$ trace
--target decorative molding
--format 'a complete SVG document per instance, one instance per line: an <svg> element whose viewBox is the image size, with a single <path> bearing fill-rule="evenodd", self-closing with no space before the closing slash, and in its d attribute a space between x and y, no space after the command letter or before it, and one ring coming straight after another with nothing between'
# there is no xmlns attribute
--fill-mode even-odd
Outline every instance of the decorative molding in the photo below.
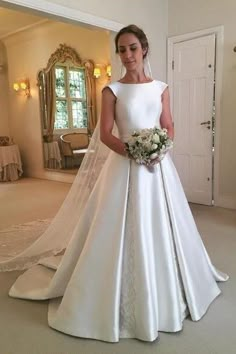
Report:
<svg viewBox="0 0 236 354"><path fill-rule="evenodd" d="M0 40L5 39L11 36L24 31L34 28L45 23L49 22L49 20L48 19L44 19L39 21L38 21L34 23L20 28L14 31L9 32L6 34L0 37ZM1 5L1 0L0 3Z"/></svg>
<svg viewBox="0 0 236 354"><path fill-rule="evenodd" d="M59 62L62 63L66 62L68 59L71 60L74 65L85 67L85 68L91 76L93 79L93 72L95 64L94 63L91 59L87 59L83 60L81 58L75 49L70 46L69 46L64 43L65 44L59 44L59 48L56 49L51 55L48 61L46 68L42 69L38 72L38 79L39 79L42 72L46 72L45 73L49 72L54 65Z"/></svg>
<svg viewBox="0 0 236 354"><path fill-rule="evenodd" d="M62 62L63 64L66 60L70 59L73 63L74 64L81 65L82 63L82 61L79 55L75 49L65 44L60 44L58 49L53 53L52 54L49 59L47 64L46 71L49 71L52 67L54 65L58 62Z"/></svg>
<svg viewBox="0 0 236 354"><path fill-rule="evenodd" d="M75 175L67 173L62 170L58 171L50 170L41 169L43 170L36 169L35 170L31 170L28 174L25 170L24 172L24 176L25 175L28 177L43 179L47 180L51 180L65 183L69 183L72 184L74 180L75 176Z"/></svg>
<svg viewBox="0 0 236 354"><path fill-rule="evenodd" d="M57 20L61 20L63 18L69 19L72 21L80 22L86 24L106 29L111 31L118 32L124 25L120 23L100 17L75 9L60 5L44 0L39 1L31 0L16 0L10 1L4 0L0 0L0 5L9 8L14 8L21 7L31 9L58 17Z"/></svg>
<svg viewBox="0 0 236 354"><path fill-rule="evenodd" d="M196 38L215 33L223 32L224 28L223 24L219 26L213 27L188 33L180 35L173 36L169 37L168 41L170 41L174 43L181 42L187 40Z"/></svg>

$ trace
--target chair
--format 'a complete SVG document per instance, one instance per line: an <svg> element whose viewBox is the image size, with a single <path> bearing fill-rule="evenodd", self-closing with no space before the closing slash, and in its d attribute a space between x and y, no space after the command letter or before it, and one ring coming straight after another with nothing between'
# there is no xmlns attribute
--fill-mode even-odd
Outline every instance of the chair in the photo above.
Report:
<svg viewBox="0 0 236 354"><path fill-rule="evenodd" d="M61 153L65 160L65 168L68 168L68 160L70 160L73 168L75 165L77 159L79 166L84 156L87 151L87 148L89 144L89 138L88 134L84 133L79 133L75 132L73 133L69 133L61 135L60 138Z"/></svg>

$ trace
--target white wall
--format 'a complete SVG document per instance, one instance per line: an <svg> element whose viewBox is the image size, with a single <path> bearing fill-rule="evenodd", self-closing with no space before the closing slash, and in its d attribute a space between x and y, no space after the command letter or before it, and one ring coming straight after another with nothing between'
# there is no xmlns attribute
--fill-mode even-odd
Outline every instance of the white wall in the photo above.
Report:
<svg viewBox="0 0 236 354"><path fill-rule="evenodd" d="M41 124L39 112L39 103L37 81L37 74L39 70L45 67L51 54L58 48L60 43L64 43L76 49L82 59L93 59L95 63L106 64L110 62L109 33L99 30L93 30L68 24L49 21L43 24L9 37L4 40L7 52L9 72L9 103L10 117L9 122L10 128L10 132L15 142L19 145L22 157L24 173L28 176L47 178L60 179L60 175L46 171L43 167ZM12 83L16 80L25 77L29 78L31 87L31 93L32 97L28 98L24 96L19 95L12 90ZM98 80L98 95L97 99L99 104L101 98L100 91L104 81Z"/></svg>
<svg viewBox="0 0 236 354"><path fill-rule="evenodd" d="M236 121L236 53L232 51L236 43L236 0L197 0L199 1L191 0L169 0L168 21L169 22L168 29L169 36L173 36L192 32L220 25L224 25L224 53L222 98L221 98L220 149L220 163L219 188L219 197L218 204L227 207L232 207L236 208L236 170L235 143Z"/></svg>
<svg viewBox="0 0 236 354"><path fill-rule="evenodd" d="M8 86L7 63L6 50L4 45L5 44L0 41L0 92L0 134L1 136L5 135L9 136L10 134L9 124L8 105Z"/></svg>

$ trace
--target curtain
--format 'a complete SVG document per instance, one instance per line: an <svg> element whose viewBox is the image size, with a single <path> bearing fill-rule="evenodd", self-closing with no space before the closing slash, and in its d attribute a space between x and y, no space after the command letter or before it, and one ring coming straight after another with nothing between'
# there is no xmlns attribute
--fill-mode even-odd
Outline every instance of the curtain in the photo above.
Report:
<svg viewBox="0 0 236 354"><path fill-rule="evenodd" d="M88 131L91 136L97 124L96 105L96 95L95 78L94 80L93 73L94 65L91 61L87 61L85 64L85 79L87 94L87 101L88 121Z"/></svg>
<svg viewBox="0 0 236 354"><path fill-rule="evenodd" d="M53 136L55 117L55 76L54 67L52 67L48 72L44 72L45 78L45 106L47 121L47 134L46 132L47 140L48 142L53 141Z"/></svg>

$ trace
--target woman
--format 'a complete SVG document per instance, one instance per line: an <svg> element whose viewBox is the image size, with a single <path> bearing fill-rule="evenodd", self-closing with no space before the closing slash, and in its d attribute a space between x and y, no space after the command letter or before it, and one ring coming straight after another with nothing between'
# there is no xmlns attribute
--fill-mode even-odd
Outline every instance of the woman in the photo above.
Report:
<svg viewBox="0 0 236 354"><path fill-rule="evenodd" d="M215 281L225 281L228 277L214 268L210 261L199 235L175 169L167 153L161 162L157 159L152 162L156 166L151 170L127 157L125 143L134 130L159 126L167 129L170 139L174 135L170 111L168 87L165 83L152 79L145 74L144 61L148 51L148 42L144 32L133 24L122 29L117 35L115 41L116 49L126 70L124 77L117 82L111 84L103 90L101 123L100 128L102 142L111 150L91 192L82 212L70 233L71 238L64 255L58 264L50 258L31 268L16 280L10 291L10 296L29 299L51 299L49 307L49 325L57 330L76 336L116 342L121 338L136 338L147 341L154 341L158 336L158 331L176 332L181 330L184 318L189 314L192 320L198 320L203 316L211 302L221 293ZM118 127L119 138L112 134L114 121Z"/></svg>

